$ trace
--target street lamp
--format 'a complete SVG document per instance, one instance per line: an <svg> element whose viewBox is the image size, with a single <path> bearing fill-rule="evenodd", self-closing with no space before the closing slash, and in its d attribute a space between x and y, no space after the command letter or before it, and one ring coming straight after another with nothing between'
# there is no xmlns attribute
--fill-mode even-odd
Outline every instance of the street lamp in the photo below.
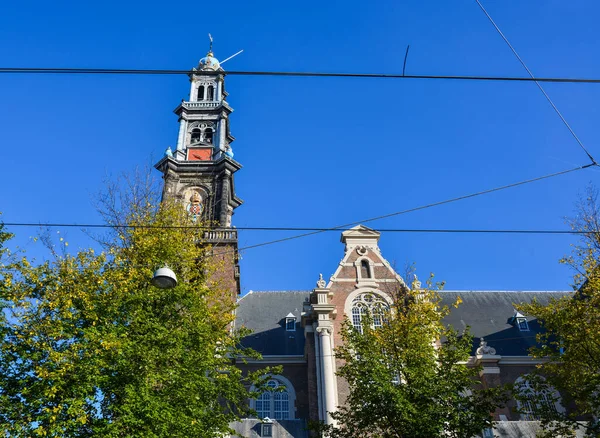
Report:
<svg viewBox="0 0 600 438"><path fill-rule="evenodd" d="M177 284L177 279L175 273L165 264L164 266L156 270L151 281L153 285L159 288L164 289L169 289L175 287Z"/></svg>

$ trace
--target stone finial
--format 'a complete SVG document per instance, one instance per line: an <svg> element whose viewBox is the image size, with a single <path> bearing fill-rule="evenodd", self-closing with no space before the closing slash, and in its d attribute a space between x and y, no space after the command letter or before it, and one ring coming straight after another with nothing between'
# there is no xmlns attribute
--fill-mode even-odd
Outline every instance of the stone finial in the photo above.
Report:
<svg viewBox="0 0 600 438"><path fill-rule="evenodd" d="M165 156L169 157L173 157L173 153L171 148L170 146L166 149L165 154Z"/></svg>
<svg viewBox="0 0 600 438"><path fill-rule="evenodd" d="M414 276L413 285L415 289L421 289L422 284L419 280L416 274L414 274Z"/></svg>
<svg viewBox="0 0 600 438"><path fill-rule="evenodd" d="M323 278L323 276L321 272L319 275L319 279L316 283L316 286L321 289L325 288L326 286L326 282Z"/></svg>
<svg viewBox="0 0 600 438"><path fill-rule="evenodd" d="M487 340L486 342L482 336L480 339L480 344L476 352L479 355L494 355L496 354L496 350L494 348L487 345Z"/></svg>

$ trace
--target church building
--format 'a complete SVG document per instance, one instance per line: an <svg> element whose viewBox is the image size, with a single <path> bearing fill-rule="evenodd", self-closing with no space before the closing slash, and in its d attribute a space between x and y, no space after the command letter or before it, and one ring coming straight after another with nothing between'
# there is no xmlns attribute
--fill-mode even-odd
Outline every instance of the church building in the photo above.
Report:
<svg viewBox="0 0 600 438"><path fill-rule="evenodd" d="M307 427L309 421L332 422L330 413L344 403L349 391L347 383L335 374L340 366L333 351L341 342L341 324L347 318L358 328L366 310L391 301L389 289L404 282L379 249L380 232L362 225L341 232L340 260L323 267L324 275L314 272L315 288L307 291L252 291L240 298L240 273L237 254L238 236L231 217L243 201L237 195L233 176L243 167L234 159L230 121L232 110L225 87L225 72L212 52L213 47L190 74L190 99L181 102L174 111L180 119L176 150L169 149L155 167L164 175L163 196L179 200L191 214L203 218L216 226L206 233L206 242L231 251L220 251L218 280L238 303L235 326L250 328L253 333L244 339L244 344L262 353L263 360L240 363L241 368L249 370L271 365L282 365L283 373L271 377L267 385L280 390L266 393L248 402L258 415L235 423L231 426L243 437L301 438L310 436ZM538 362L527 354L540 328L536 320L515 311L513 303L532 301L533 297L543 304L567 292L483 291L442 291L443 303L451 305L459 295L463 303L449 315L446 322L460 330L469 325L477 343L472 350L471 363L480 366L483 385L492 386L515 381L532 370ZM513 401L495 414L496 428L482 431L482 437L535 437L536 421L535 405L520 406L524 413L516 413L517 402Z"/></svg>

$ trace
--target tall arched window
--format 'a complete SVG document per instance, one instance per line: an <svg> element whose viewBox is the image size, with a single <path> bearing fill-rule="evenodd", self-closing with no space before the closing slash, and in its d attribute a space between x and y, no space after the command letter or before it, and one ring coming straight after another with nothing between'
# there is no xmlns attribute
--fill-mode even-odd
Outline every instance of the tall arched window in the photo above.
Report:
<svg viewBox="0 0 600 438"><path fill-rule="evenodd" d="M527 421L536 421L540 420L540 411L544 410L554 412L562 411L562 407L559 402L560 396L554 388L544 385L543 389L534 388L527 378L521 377L515 381L515 386L518 390L519 395L517 401L517 409L521 415L521 419Z"/></svg>
<svg viewBox="0 0 600 438"><path fill-rule="evenodd" d="M201 138L201 132L200 128L193 128L191 132L191 143L196 143L200 142Z"/></svg>
<svg viewBox="0 0 600 438"><path fill-rule="evenodd" d="M200 85L197 92L197 100L200 101L204 99L204 86L202 85Z"/></svg>
<svg viewBox="0 0 600 438"><path fill-rule="evenodd" d="M367 279L372 278L371 271L371 267L368 261L363 259L361 262L361 278L363 279Z"/></svg>
<svg viewBox="0 0 600 438"><path fill-rule="evenodd" d="M207 88L207 100L209 101L213 101L214 99L214 87L213 85L209 85Z"/></svg>
<svg viewBox="0 0 600 438"><path fill-rule="evenodd" d="M290 410L292 401L290 395L289 388L278 380L272 379L268 381L267 385L269 389L261 394L255 401L255 409L259 418L264 418L268 417L272 419L283 420L290 419Z"/></svg>
<svg viewBox="0 0 600 438"><path fill-rule="evenodd" d="M389 310L388 304L378 295L371 293L363 293L353 299L351 313L353 327L361 333L363 332L363 320L366 314L370 314L371 315L373 327L381 327L385 321L385 315Z"/></svg>

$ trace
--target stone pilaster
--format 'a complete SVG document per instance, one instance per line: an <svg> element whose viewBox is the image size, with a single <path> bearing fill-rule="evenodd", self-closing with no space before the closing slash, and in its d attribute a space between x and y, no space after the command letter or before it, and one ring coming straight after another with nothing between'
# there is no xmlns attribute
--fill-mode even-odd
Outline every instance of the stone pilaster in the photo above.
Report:
<svg viewBox="0 0 600 438"><path fill-rule="evenodd" d="M492 347L488 345L484 338L480 338L480 344L477 350L474 362L476 366L482 366L479 375L483 388L491 388L501 386L501 370L499 366L499 362L503 356L496 354L496 350ZM497 409L497 410L494 414L495 419L499 420L499 415L503 415L507 416L509 412L507 407Z"/></svg>
<svg viewBox="0 0 600 438"><path fill-rule="evenodd" d="M327 425L335 423L330 414L336 410L335 375L334 355L332 341L333 327L329 326L320 325L316 328L319 339L321 348L320 361L323 380L323 403L326 414L326 418L323 419Z"/></svg>

